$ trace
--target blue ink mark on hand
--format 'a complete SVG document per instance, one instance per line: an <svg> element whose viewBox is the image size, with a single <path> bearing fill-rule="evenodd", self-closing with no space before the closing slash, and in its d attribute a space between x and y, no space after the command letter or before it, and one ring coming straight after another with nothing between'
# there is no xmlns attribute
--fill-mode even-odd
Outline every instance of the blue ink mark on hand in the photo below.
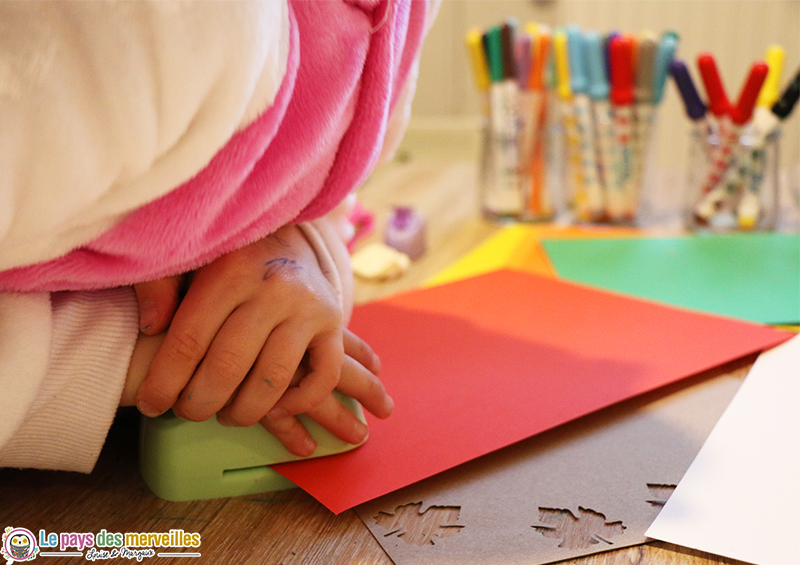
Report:
<svg viewBox="0 0 800 565"><path fill-rule="evenodd" d="M270 278L275 274L284 269L288 268L292 270L298 270L303 268L297 264L297 261L286 258L275 258L264 264L267 268L262 280L266 280Z"/></svg>

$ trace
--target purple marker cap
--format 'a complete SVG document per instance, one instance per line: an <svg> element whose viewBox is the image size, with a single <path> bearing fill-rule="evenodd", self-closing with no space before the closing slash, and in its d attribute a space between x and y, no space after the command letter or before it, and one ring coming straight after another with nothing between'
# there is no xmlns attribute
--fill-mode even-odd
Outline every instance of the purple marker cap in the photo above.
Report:
<svg viewBox="0 0 800 565"><path fill-rule="evenodd" d="M529 76L531 65L531 39L529 35L523 32L514 37L514 52L516 67L517 80L520 90L528 90Z"/></svg>
<svg viewBox="0 0 800 565"><path fill-rule="evenodd" d="M611 65L612 67L610 52L610 46L612 39L616 37L621 35L621 33L617 31L610 31L604 40L603 49L605 61L605 66L607 75L606 77L608 82L611 83Z"/></svg>
<svg viewBox="0 0 800 565"><path fill-rule="evenodd" d="M691 120L695 121L704 117L708 109L701 99L687 68L686 64L682 60L674 59L669 63L669 72L673 76L682 98L685 108L687 114Z"/></svg>

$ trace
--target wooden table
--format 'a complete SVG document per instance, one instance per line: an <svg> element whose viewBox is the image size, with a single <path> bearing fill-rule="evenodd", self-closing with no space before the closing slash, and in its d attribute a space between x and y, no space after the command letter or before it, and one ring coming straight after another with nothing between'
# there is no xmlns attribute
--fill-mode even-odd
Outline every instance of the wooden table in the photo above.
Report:
<svg viewBox="0 0 800 565"><path fill-rule="evenodd" d="M167 532L174 528L202 534L200 558L145 558L144 563L260 563L273 565L316 564L392 564L353 510L336 516L299 489L226 499L178 503L167 502L154 497L139 475L136 450L138 414L131 409L120 411L96 468L90 475L47 471L0 469L0 527L24 527L37 534L41 528L48 532ZM500 226L482 220L477 212L474 164L467 160L398 160L371 178L362 190L361 199L383 221L393 205L413 205L429 219L428 252L400 280L384 283L357 283L356 302L361 302L418 285L495 232ZM738 562L656 542L564 562L576 565L668 564L703 565ZM42 557L43 563L78 563L85 560L80 557ZM716 372L745 371L752 359L728 365ZM115 561L130 563L129 558Z"/></svg>

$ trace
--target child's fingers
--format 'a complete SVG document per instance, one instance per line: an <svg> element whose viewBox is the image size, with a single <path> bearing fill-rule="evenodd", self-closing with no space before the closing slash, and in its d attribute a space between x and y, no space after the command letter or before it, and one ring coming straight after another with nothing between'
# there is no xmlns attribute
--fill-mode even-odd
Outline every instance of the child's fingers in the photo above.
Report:
<svg viewBox="0 0 800 565"><path fill-rule="evenodd" d="M250 373L241 385L232 402L218 413L218 417L224 425L247 426L252 425L263 419L290 386L297 375L305 351L304 340L298 340L296 332L289 324L282 324L273 330L266 344L259 354Z"/></svg>
<svg viewBox="0 0 800 565"><path fill-rule="evenodd" d="M157 280L135 284L134 288L138 301L140 320L140 331L147 335L156 335L166 330L170 323L178 307L180 291L184 279L182 275L167 277Z"/></svg>
<svg viewBox="0 0 800 565"><path fill-rule="evenodd" d="M288 416L283 418L275 419L264 417L260 422L263 427L280 441L288 451L295 455L302 457L307 457L312 455L316 449L317 445L311 436L296 416Z"/></svg>
<svg viewBox="0 0 800 565"><path fill-rule="evenodd" d="M308 413L325 400L336 387L339 381L344 361L343 339L341 329L337 328L316 335L308 345L308 375L298 383L296 387L289 388L276 404L271 415L274 418L292 414Z"/></svg>
<svg viewBox="0 0 800 565"><path fill-rule="evenodd" d="M224 422L229 425L247 426L262 420L284 395L294 379L305 353L308 339L296 324L285 322L274 328L260 352L250 373L244 381L233 402L222 411ZM281 419L291 414L285 411L279 411L273 414L273 419Z"/></svg>
<svg viewBox="0 0 800 565"><path fill-rule="evenodd" d="M162 345L149 367L148 373L141 385L137 395L137 406L142 413L148 416L157 416L171 408L201 362L217 332L236 305L221 302L211 303L213 295L191 287L175 315Z"/></svg>
<svg viewBox="0 0 800 565"><path fill-rule="evenodd" d="M368 370L377 375L380 373L381 365L380 359L368 344L350 330L345 328L343 334L344 352Z"/></svg>
<svg viewBox="0 0 800 565"><path fill-rule="evenodd" d="M387 392L383 384L373 373L349 356L346 356L340 380L337 386L337 390L353 398L361 403L363 407L378 418L388 418L392 413L395 406L393 401Z"/></svg>
<svg viewBox="0 0 800 565"><path fill-rule="evenodd" d="M339 401L334 395L330 394L324 401L311 411L307 415L341 440L354 445L360 444L366 440L368 433L368 427Z"/></svg>
<svg viewBox="0 0 800 565"><path fill-rule="evenodd" d="M240 307L233 312L217 333L201 363L173 406L176 416L192 421L204 421L224 407L236 392L236 397L254 393L244 388L251 379L247 378L272 327L272 322L259 317L253 317L246 308ZM266 414L266 408L246 421L241 421L236 410L228 407L229 425L253 425ZM231 404L236 405L235 398Z"/></svg>

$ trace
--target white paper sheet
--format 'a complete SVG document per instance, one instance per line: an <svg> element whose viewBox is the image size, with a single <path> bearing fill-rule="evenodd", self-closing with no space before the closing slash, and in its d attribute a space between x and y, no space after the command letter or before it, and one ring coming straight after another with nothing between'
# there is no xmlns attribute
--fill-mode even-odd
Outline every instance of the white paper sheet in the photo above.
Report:
<svg viewBox="0 0 800 565"><path fill-rule="evenodd" d="M783 565L800 562L800 335L760 355L743 384L667 503L646 533L648 537L761 565Z"/></svg>

